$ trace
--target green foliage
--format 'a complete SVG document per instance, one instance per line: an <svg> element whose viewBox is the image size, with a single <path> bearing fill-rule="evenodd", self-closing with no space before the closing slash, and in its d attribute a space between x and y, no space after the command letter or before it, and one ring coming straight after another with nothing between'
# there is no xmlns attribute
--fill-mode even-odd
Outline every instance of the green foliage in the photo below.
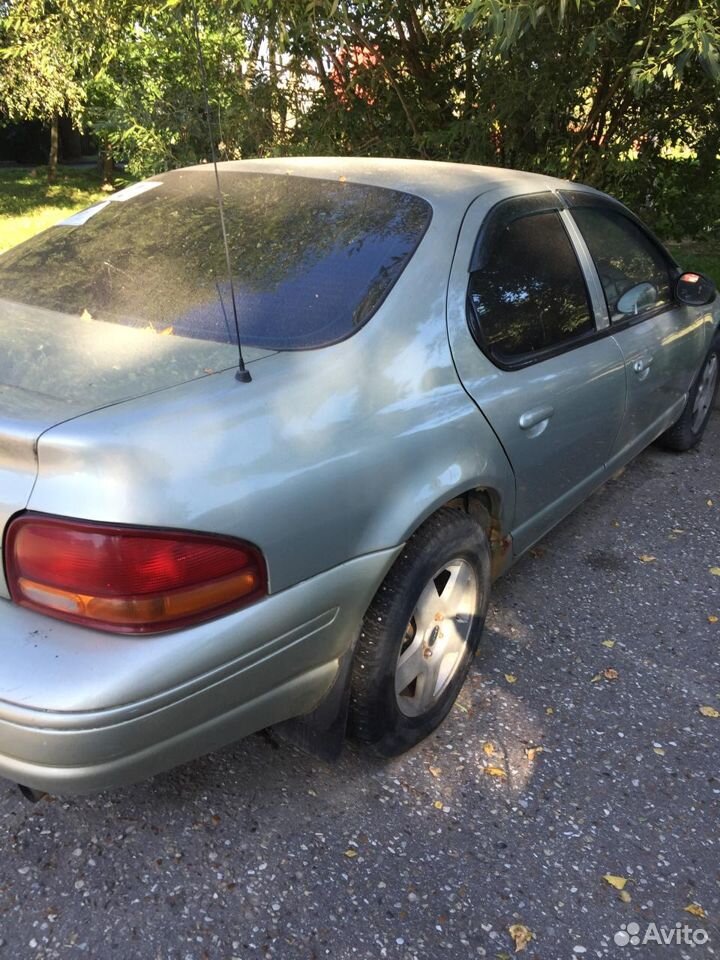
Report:
<svg viewBox="0 0 720 960"><path fill-rule="evenodd" d="M720 148L720 21L716 0L220 0L196 0L201 39L207 69L213 138L220 158L309 153L370 154L459 160L537 170L590 182L650 211L652 221L671 234L703 231L720 220L715 169ZM89 127L137 176L209 158L209 144L188 0L143 3L126 0L13 0L0 7L0 30L7 39L0 68L0 108L9 116L47 116L60 109ZM708 183L706 203L696 202L695 188ZM665 160L669 154L691 158L676 166Z"/></svg>

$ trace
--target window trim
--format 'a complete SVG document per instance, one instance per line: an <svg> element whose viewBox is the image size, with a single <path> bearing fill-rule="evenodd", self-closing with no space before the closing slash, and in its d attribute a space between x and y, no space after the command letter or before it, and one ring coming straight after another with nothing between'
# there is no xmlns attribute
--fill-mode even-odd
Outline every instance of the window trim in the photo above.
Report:
<svg viewBox="0 0 720 960"><path fill-rule="evenodd" d="M558 195L550 191L543 191L538 193L517 195L501 200L490 209L480 226L470 260L466 293L466 315L468 328L476 345L494 366L505 371L520 370L571 351L609 333L610 327L599 327L596 306L583 257L563 217L564 207ZM500 358L492 349L488 343L471 302L470 289L472 275L483 267L490 239L498 228L532 216L540 215L546 213L555 213L568 241L584 286L589 317L594 328L558 344L530 354L519 355L515 358Z"/></svg>

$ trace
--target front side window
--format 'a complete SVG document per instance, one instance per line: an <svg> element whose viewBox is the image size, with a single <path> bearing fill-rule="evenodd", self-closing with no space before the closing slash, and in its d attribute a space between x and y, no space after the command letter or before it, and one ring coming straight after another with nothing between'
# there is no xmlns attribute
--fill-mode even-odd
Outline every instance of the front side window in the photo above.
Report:
<svg viewBox="0 0 720 960"><path fill-rule="evenodd" d="M471 274L469 293L471 314L478 337L489 354L500 362L518 363L563 346L595 331L583 276L573 249L557 212L547 211L512 220L495 231L491 230L483 242L487 245L481 267Z"/></svg>
<svg viewBox="0 0 720 960"><path fill-rule="evenodd" d="M433 211L425 199L400 191L343 181L220 169L241 339L244 345L280 350L322 347L351 335L371 317L407 265L428 226ZM212 169L171 172L132 187L11 250L0 258L0 298L23 306L55 311L67 316L151 330L168 335L222 344L235 343L236 335Z"/></svg>
<svg viewBox="0 0 720 960"><path fill-rule="evenodd" d="M585 240L596 266L603 287L611 321L617 323L669 303L671 299L671 293L668 263L661 251L636 223L621 212L606 207L592 206L572 209L572 214Z"/></svg>

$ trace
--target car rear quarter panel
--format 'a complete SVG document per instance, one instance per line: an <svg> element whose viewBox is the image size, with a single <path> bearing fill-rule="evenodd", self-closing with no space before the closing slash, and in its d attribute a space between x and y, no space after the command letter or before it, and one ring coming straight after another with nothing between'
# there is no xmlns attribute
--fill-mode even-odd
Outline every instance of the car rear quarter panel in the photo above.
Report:
<svg viewBox="0 0 720 960"><path fill-rule="evenodd" d="M445 319L447 281L462 210L449 207L434 218L418 252L376 315L352 337L325 349L280 354L252 363L252 383L237 383L232 370L92 413L50 429L38 442L39 475L29 503L30 509L95 520L214 531L242 537L259 545L266 555L273 593L349 559L403 542L427 515L459 493L481 484L497 492L501 505L501 526L513 513L514 482L511 468L496 438L458 381L449 349Z"/></svg>

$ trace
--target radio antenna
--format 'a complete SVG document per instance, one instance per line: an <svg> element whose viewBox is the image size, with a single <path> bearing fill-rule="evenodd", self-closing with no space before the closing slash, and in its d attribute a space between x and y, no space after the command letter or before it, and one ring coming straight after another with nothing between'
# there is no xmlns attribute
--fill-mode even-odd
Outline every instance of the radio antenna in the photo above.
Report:
<svg viewBox="0 0 720 960"><path fill-rule="evenodd" d="M200 38L197 9L193 1L192 6L193 29L197 51L198 61L203 90L205 111L212 163L213 164L220 221L233 314L235 328L237 337L238 357L238 368L235 375L237 380L244 382L250 382L252 378L245 365L242 350L237 305L234 287L231 259L224 214L224 206L212 130L207 76ZM221 297L221 305L224 313L224 304Z"/></svg>

